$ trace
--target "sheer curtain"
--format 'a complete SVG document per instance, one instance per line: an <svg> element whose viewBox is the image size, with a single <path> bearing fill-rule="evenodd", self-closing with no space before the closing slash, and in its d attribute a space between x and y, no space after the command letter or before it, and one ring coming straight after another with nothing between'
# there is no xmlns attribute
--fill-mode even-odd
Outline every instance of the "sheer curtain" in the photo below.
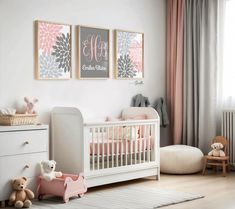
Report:
<svg viewBox="0 0 235 209"><path fill-rule="evenodd" d="M222 100L223 108L231 108L235 109L235 55L234 51L235 47L235 29L234 25L235 19L235 1L233 0L226 0L224 19L224 23L223 30L224 28L223 41L223 53L223 57L221 78L222 84Z"/></svg>

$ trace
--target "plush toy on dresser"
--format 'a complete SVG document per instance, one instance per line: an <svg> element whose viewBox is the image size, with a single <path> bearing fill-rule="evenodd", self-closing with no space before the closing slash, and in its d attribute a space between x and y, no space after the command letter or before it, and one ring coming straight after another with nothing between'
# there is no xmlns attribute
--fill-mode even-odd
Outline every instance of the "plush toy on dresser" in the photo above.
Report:
<svg viewBox="0 0 235 209"><path fill-rule="evenodd" d="M35 109L35 105L38 101L38 99L33 99L32 102L29 98L25 97L24 96L24 100L26 104L25 110L25 114L36 114L37 113Z"/></svg>
<svg viewBox="0 0 235 209"><path fill-rule="evenodd" d="M25 208L29 208L32 204L32 202L30 200L34 198L34 194L31 190L26 188L27 186L27 178L25 177L21 177L23 178L13 180L12 183L12 187L14 191L11 194L9 198L9 202L7 203L11 206L14 205L16 209L17 208L21 208L23 207Z"/></svg>

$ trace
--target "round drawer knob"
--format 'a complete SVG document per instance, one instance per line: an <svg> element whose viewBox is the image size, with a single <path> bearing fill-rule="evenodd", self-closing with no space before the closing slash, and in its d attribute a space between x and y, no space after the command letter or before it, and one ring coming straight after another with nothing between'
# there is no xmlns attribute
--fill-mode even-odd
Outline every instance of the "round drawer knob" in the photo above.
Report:
<svg viewBox="0 0 235 209"><path fill-rule="evenodd" d="M24 143L25 145L29 144L29 141L25 141Z"/></svg>
<svg viewBox="0 0 235 209"><path fill-rule="evenodd" d="M29 168L30 166L29 165L25 165L25 168Z"/></svg>

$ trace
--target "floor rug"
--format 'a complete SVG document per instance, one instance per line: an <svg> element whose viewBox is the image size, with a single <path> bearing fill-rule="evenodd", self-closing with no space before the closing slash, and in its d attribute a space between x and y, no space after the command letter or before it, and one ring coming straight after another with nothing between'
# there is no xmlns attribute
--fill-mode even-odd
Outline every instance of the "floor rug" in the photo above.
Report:
<svg viewBox="0 0 235 209"><path fill-rule="evenodd" d="M64 204L61 198L53 198L47 199L40 201L34 201L32 209L93 209L151 209L158 208L169 205L180 203L197 199L204 197L200 195L183 192L168 190L157 188L153 188L140 185L132 185L130 186L124 186L106 189L88 193L82 198L74 198L70 200L67 204Z"/></svg>

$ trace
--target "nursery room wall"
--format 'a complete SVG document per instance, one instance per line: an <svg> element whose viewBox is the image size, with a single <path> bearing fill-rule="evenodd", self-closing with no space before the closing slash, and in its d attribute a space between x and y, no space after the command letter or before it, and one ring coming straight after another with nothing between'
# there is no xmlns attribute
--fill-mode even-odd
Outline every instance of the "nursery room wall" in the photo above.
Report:
<svg viewBox="0 0 235 209"><path fill-rule="evenodd" d="M123 108L130 106L132 97L137 93L141 93L149 98L151 103L159 97L165 96L165 57L166 23L165 0L98 0L49 0L23 0L19 1L13 0L0 0L0 23L1 27L0 36L0 107L22 107L24 96L39 98L38 110L40 114L40 121L43 123L48 123L51 109L55 106L61 106L66 105L79 107L87 118L104 118L107 116L118 116ZM113 33L111 30L111 57L110 55L111 78L104 80L78 80L76 76L77 64L76 30L75 26L79 24L110 29L120 29L140 32L144 32L144 65L145 69L144 76L144 84L140 85L135 85L133 80L117 80L113 79L114 61L113 47L114 43ZM42 20L69 24L73 25L72 30L72 79L68 80L35 80L35 20Z"/></svg>

